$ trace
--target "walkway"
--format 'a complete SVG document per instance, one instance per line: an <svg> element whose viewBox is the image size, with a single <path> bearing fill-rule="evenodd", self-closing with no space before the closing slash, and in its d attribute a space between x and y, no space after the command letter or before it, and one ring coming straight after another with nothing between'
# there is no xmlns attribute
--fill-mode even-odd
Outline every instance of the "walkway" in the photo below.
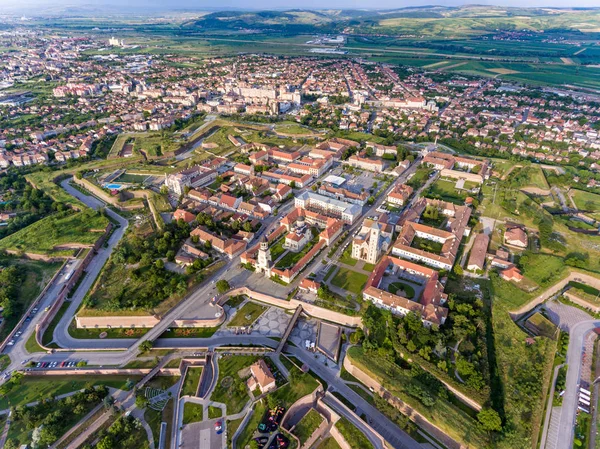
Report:
<svg viewBox="0 0 600 449"><path fill-rule="evenodd" d="M279 355L283 349L299 317L303 310L302 305L298 305L293 315L279 344L276 350L276 354Z"/></svg>

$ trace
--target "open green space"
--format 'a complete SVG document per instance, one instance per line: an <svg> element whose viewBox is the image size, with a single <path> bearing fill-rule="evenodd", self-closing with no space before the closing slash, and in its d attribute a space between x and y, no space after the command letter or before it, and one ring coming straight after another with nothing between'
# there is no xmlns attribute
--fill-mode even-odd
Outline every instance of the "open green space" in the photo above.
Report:
<svg viewBox="0 0 600 449"><path fill-rule="evenodd" d="M339 259L339 262L351 266L355 266L358 261L357 259L352 258L352 246L350 243L343 252Z"/></svg>
<svg viewBox="0 0 600 449"><path fill-rule="evenodd" d="M443 243L439 242L426 238L415 235L411 243L411 247L435 254L440 254L442 250Z"/></svg>
<svg viewBox="0 0 600 449"><path fill-rule="evenodd" d="M311 408L307 414L297 423L292 433L299 439L301 447L305 444L305 443L319 426L320 426L323 421L323 418L315 409Z"/></svg>
<svg viewBox="0 0 600 449"><path fill-rule="evenodd" d="M228 415L239 413L249 399L247 388L243 388L241 385L245 386L246 380L250 376L249 367L259 359L255 356L224 356L219 359L219 377L210 399L216 402L225 403Z"/></svg>
<svg viewBox="0 0 600 449"><path fill-rule="evenodd" d="M526 323L526 327L530 330L536 335L540 335L549 338L556 339L559 331L556 325L555 325L548 319L538 312L537 312L527 319Z"/></svg>
<svg viewBox="0 0 600 449"><path fill-rule="evenodd" d="M431 169L424 167L419 167L415 172L413 176L405 183L412 187L416 190L417 189L425 184L429 178L430 174L433 173Z"/></svg>
<svg viewBox="0 0 600 449"><path fill-rule="evenodd" d="M346 418L342 416L335 425L336 427L344 437L347 443L354 449L374 449L372 444L363 433Z"/></svg>
<svg viewBox="0 0 600 449"><path fill-rule="evenodd" d="M202 367L194 367L190 366L187 371L183 384L181 392L181 396L194 396L196 395L200 379L203 369Z"/></svg>
<svg viewBox="0 0 600 449"><path fill-rule="evenodd" d="M501 404L506 420L514 431L512 446L503 445L502 447L515 447L515 445L529 445L538 438L543 415L547 386L550 381L557 342L544 337L535 337L535 344L529 345L525 342L528 335L515 324L509 315L509 311L514 310L526 303L533 295L524 292L512 284L504 281L496 275L492 275L490 283L482 283L485 292L489 286L489 296L493 298L492 317L495 351L503 394L495 393L496 401Z"/></svg>
<svg viewBox="0 0 600 449"><path fill-rule="evenodd" d="M331 284L335 286L357 295L361 293L367 283L368 277L366 274L361 273L341 267L340 267L331 281Z"/></svg>
<svg viewBox="0 0 600 449"><path fill-rule="evenodd" d="M572 189L569 194L573 199L578 209L583 210L595 212L600 212L600 195L593 193L576 189Z"/></svg>
<svg viewBox="0 0 600 449"><path fill-rule="evenodd" d="M425 196L435 199L439 199L457 204L464 204L465 199L469 196L468 192L465 190L457 190L455 187L457 180L438 179L437 181L430 186L425 193Z"/></svg>
<svg viewBox="0 0 600 449"><path fill-rule="evenodd" d="M285 242L285 237L280 239L270 247L270 253L273 261L277 260L286 250L283 246Z"/></svg>
<svg viewBox="0 0 600 449"><path fill-rule="evenodd" d="M246 425L242 430L238 437L236 446L241 448L245 448L250 442L267 409L267 407L264 400L262 399L254 403L254 410L252 415Z"/></svg>
<svg viewBox="0 0 600 449"><path fill-rule="evenodd" d="M318 387L318 383L310 373L302 373L299 369L294 367L290 371L290 375L287 383L268 395L278 404L287 408L299 399L313 392Z"/></svg>
<svg viewBox="0 0 600 449"><path fill-rule="evenodd" d="M413 287L406 283L400 282L394 282L388 286L388 291L393 294L399 294L409 299L413 299L415 295L415 291ZM400 291L400 293L397 292Z"/></svg>
<svg viewBox="0 0 600 449"><path fill-rule="evenodd" d="M184 425L196 422L199 422L203 420L203 405L189 402L185 402L184 406L183 423Z"/></svg>
<svg viewBox="0 0 600 449"><path fill-rule="evenodd" d="M456 440L475 447L485 447L488 442L488 436L479 428L475 419L449 399L449 393L440 383L437 387L438 392L433 405L426 405L415 396L417 391L422 391L426 384L420 385L423 380L412 377L410 369L404 369L395 363L379 358L375 364L372 358L363 348L354 346L349 349L347 355L356 366L383 385L393 394L422 414L431 422Z"/></svg>
<svg viewBox="0 0 600 449"><path fill-rule="evenodd" d="M0 409L5 409L13 406L24 405L44 397L53 397L92 386L97 386L102 385L118 389L127 390L131 389L136 382L141 379L141 376L124 376L105 375L92 378L88 376L52 376L51 378L47 376L27 376L22 379L19 385L14 386L6 395L0 395Z"/></svg>
<svg viewBox="0 0 600 449"><path fill-rule="evenodd" d="M54 331L70 305L70 302L64 302L56 313L52 320L46 329L42 337L42 343L46 346L52 342L54 337Z"/></svg>
<svg viewBox="0 0 600 449"><path fill-rule="evenodd" d="M376 265L375 264L365 263L363 266L363 271L371 272L375 269Z"/></svg>
<svg viewBox="0 0 600 449"><path fill-rule="evenodd" d="M337 442L333 437L327 437L318 447L317 445L317 449L341 449L341 448Z"/></svg>
<svg viewBox="0 0 600 449"><path fill-rule="evenodd" d="M288 251L275 265L276 268L284 269L293 267L303 257L313 248L315 244L319 241L315 231L313 229L313 235L315 235L312 240L310 240L299 252Z"/></svg>
<svg viewBox="0 0 600 449"><path fill-rule="evenodd" d="M90 209L80 212L66 211L53 214L34 223L1 240L0 241L0 250L12 250L20 252L28 252L40 254L61 255L73 254L69 249L82 245L93 245L101 236L109 222L105 216Z"/></svg>
<svg viewBox="0 0 600 449"><path fill-rule="evenodd" d="M589 303L595 306L600 306L600 291L588 285L578 282L572 281L568 283L570 287L569 292Z"/></svg>
<svg viewBox="0 0 600 449"><path fill-rule="evenodd" d="M213 419L222 417L222 415L223 413L221 408L220 407L210 406L208 408L208 419Z"/></svg>
<svg viewBox="0 0 600 449"><path fill-rule="evenodd" d="M266 307L251 301L248 301L236 313L232 319L228 322L227 326L232 327L245 327L249 326L254 323L259 316L268 308Z"/></svg>

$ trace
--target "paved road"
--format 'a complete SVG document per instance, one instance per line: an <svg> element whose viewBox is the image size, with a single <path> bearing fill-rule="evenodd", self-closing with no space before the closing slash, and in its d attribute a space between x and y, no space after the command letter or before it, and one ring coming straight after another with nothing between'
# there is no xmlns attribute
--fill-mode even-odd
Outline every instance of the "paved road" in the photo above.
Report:
<svg viewBox="0 0 600 449"><path fill-rule="evenodd" d="M600 320L589 320L578 323L570 328L570 337L566 360L568 366L565 393L563 397L563 401L559 427L561 430L558 435L557 448L568 448L572 447L578 399L578 389L585 336L596 327L600 327Z"/></svg>
<svg viewBox="0 0 600 449"><path fill-rule="evenodd" d="M55 329L54 334L54 341L60 346L64 348L79 348L83 347L92 348L100 348L123 347L114 344L114 341L102 340L94 340L94 344L86 346L82 346L77 340L71 337L68 331L68 327L85 296L92 286L113 250L125 233L128 226L128 221L124 218L109 209L105 209L106 213L113 219L117 221L119 225L110 237L106 245L98 250L97 254L91 261L86 270L86 274L83 280L72 297L70 305ZM104 206L104 203L94 197L85 195L70 185L66 179L60 184L67 192L77 198L88 206L97 210Z"/></svg>

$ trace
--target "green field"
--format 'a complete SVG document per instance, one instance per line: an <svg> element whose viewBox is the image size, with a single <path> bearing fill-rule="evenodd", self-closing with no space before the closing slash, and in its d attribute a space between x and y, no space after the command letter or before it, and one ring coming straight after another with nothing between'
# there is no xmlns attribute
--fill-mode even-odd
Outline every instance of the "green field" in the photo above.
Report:
<svg viewBox="0 0 600 449"><path fill-rule="evenodd" d="M203 369L202 367L194 367L190 366L187 371L183 384L181 391L181 396L195 396L197 392L199 384L200 379Z"/></svg>
<svg viewBox="0 0 600 449"><path fill-rule="evenodd" d="M600 195L585 191L573 189L568 193L573 199L578 209L595 212L600 212Z"/></svg>
<svg viewBox="0 0 600 449"><path fill-rule="evenodd" d="M341 449L341 448L337 442L333 437L327 437L318 447L317 445L317 449Z"/></svg>
<svg viewBox="0 0 600 449"><path fill-rule="evenodd" d="M359 295L362 291L367 283L368 277L366 274L361 273L341 267L339 269L331 280L331 284L352 293Z"/></svg>
<svg viewBox="0 0 600 449"><path fill-rule="evenodd" d="M373 445L361 431L356 427L345 417L341 417L335 425L336 427L344 437L344 438L353 449L374 449Z"/></svg>
<svg viewBox="0 0 600 449"><path fill-rule="evenodd" d="M238 310L227 326L232 327L244 327L249 326L254 323L259 316L268 308L262 305L252 302L247 302L242 308Z"/></svg>
<svg viewBox="0 0 600 449"><path fill-rule="evenodd" d="M56 396L85 388L89 386L104 385L106 386L125 390L129 381L134 383L141 379L141 376L118 376L106 375L93 378L86 376L54 376L50 379L46 376L28 376L23 378L20 385L14 387L5 395L0 397L0 409L5 409L13 406L24 405L48 396Z"/></svg>
<svg viewBox="0 0 600 449"><path fill-rule="evenodd" d="M422 414L432 423L437 426L450 436L463 444L474 447L485 447L488 442L488 436L478 426L476 420L471 416L471 409L463 410L460 401L451 401L447 394L439 391L434 405L429 407L424 405L420 400L412 396L410 392L419 388L419 380L412 377L410 368L403 368L395 363L386 361L380 357L374 365L372 356L361 347L353 346L348 350L347 355L355 365L385 386L394 395Z"/></svg>
<svg viewBox="0 0 600 449"><path fill-rule="evenodd" d="M388 286L388 291L393 294L397 294L398 291L402 292L404 296L405 296L409 299L413 299L415 295L415 291L413 287L408 284L401 282L394 282Z"/></svg>
<svg viewBox="0 0 600 449"><path fill-rule="evenodd" d="M303 446L304 444L321 424L323 421L323 417L314 409L310 409L308 413L304 416L302 418L296 425L293 432L296 437L300 440L300 445Z"/></svg>
<svg viewBox="0 0 600 449"><path fill-rule="evenodd" d="M186 402L184 405L183 423L184 425L196 422L203 421L203 405L194 403Z"/></svg>
<svg viewBox="0 0 600 449"><path fill-rule="evenodd" d="M59 245L64 245L66 249L70 246L86 245L91 246L100 238L109 221L105 216L89 209L79 212L67 211L53 214L34 223L1 240L0 241L0 250L11 250L41 254L59 255L72 254L72 251L54 248ZM95 230L100 232L89 232Z"/></svg>
<svg viewBox="0 0 600 449"><path fill-rule="evenodd" d="M219 377L210 399L213 401L223 403L227 406L226 411L228 415L237 413L241 411L248 400L250 399L246 388L242 388L241 385L245 385L245 381L250 373L242 378L239 374L241 370L250 367L258 358L254 356L224 356L219 359Z"/></svg>
<svg viewBox="0 0 600 449"><path fill-rule="evenodd" d="M339 260L341 263L352 266L355 266L358 261L358 260L351 257L352 253L352 246L353 245L349 244L340 257Z"/></svg>
<svg viewBox="0 0 600 449"><path fill-rule="evenodd" d="M430 198L439 199L457 204L463 204L468 195L467 191L463 190L458 190L455 188L456 180L451 180L439 179L429 187L424 195Z"/></svg>
<svg viewBox="0 0 600 449"><path fill-rule="evenodd" d="M237 447L244 448L249 444L251 440L267 409L263 399L261 399L254 404L254 409L253 413L251 417L248 421L246 425L242 430L238 437L237 442Z"/></svg>

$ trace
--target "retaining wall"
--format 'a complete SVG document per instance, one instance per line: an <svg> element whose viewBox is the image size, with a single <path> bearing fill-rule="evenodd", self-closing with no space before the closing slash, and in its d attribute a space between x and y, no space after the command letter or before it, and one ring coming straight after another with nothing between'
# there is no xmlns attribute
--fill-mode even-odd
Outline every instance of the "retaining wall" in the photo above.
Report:
<svg viewBox="0 0 600 449"><path fill-rule="evenodd" d="M315 318L321 319L345 326L352 327L357 327L361 326L361 317L353 317L337 312L307 303L294 299L289 301L258 292L252 290L246 287L242 287L229 292L218 301L225 303L229 296L245 295L257 301L288 310L295 309L299 306L302 306L304 312L309 315Z"/></svg>

